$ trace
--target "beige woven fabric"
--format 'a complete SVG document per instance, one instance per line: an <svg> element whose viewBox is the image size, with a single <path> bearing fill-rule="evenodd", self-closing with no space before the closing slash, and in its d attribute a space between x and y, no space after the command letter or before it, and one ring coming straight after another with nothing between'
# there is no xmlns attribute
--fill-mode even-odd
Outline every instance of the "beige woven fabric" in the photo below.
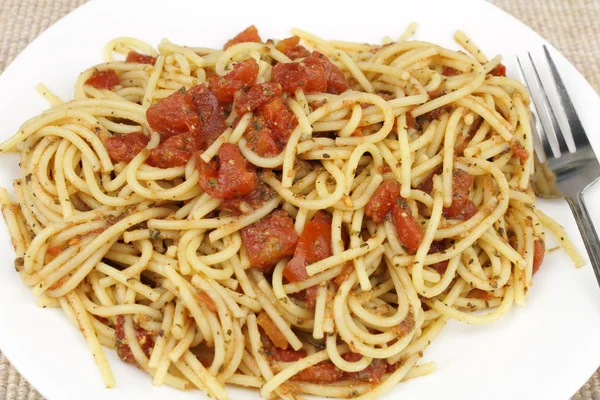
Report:
<svg viewBox="0 0 600 400"><path fill-rule="evenodd" d="M554 44L579 70L600 94L600 0L493 0L491 1L520 19ZM0 72L4 69L28 43L61 17L87 0L0 0ZM39 400L43 399L18 373L0 351L0 400ZM600 369L573 398L573 400L600 400Z"/></svg>

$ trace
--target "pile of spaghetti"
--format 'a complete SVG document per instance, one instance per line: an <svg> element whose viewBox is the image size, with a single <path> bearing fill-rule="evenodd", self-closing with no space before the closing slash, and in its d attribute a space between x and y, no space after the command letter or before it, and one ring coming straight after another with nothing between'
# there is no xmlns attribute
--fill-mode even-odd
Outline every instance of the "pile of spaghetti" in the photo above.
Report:
<svg viewBox="0 0 600 400"><path fill-rule="evenodd" d="M414 25L396 42L373 45L324 40L297 29L289 39L263 42L253 25L218 50L178 46L164 39L156 49L134 38L116 38L105 49L106 62L83 72L78 78L73 101L63 102L41 84L38 88L53 106L24 124L17 134L0 145L0 152L20 151L22 176L13 183L17 201L11 202L5 189L0 194L3 212L16 250L15 267L43 307L61 307L88 342L107 388L116 384L101 346L116 349L120 358L151 374L155 385L167 384L182 389L196 386L218 400L227 398L225 384L259 388L262 397L296 398L303 393L334 397L376 398L401 381L432 372L434 364L417 362L450 318L474 325L494 322L516 304L523 305L545 252L544 225L556 234L577 265L582 263L559 226L533 206L534 195L529 185L534 160L527 91L520 83L507 77L499 58L489 59L460 31L455 38L469 54L410 39Z"/></svg>

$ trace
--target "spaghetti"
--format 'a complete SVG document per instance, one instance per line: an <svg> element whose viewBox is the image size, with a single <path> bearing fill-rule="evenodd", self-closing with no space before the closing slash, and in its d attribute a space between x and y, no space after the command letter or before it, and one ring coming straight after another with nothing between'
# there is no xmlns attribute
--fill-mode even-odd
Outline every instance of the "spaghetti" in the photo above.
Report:
<svg viewBox="0 0 600 400"><path fill-rule="evenodd" d="M226 384L259 388L262 397L296 398L302 393L344 398L376 398L399 382L434 371L433 363L417 363L449 318L472 324L490 323L508 312L513 303L523 305L544 255L544 224L559 238L577 266L584 264L558 225L533 207L534 195L529 185L533 164L528 91L518 82L507 77L499 58L488 60L462 32L455 38L471 55L424 42L407 40L417 28L412 24L397 42L374 45L325 40L296 29L291 38L263 43L253 25L228 42L223 50L185 47L163 40L156 49L134 38L116 38L105 49L106 62L84 71L77 80L74 100L65 103L41 84L38 88L53 107L22 125L17 134L0 145L0 152L20 151L22 176L13 183L17 201L11 202L5 189L0 192L3 213L16 251L15 267L43 307L60 307L87 340L107 388L116 384L101 346L116 349L119 357L152 375L154 385L166 384L182 389L197 387L216 399L227 399ZM114 61L115 54L126 55L126 61Z"/></svg>

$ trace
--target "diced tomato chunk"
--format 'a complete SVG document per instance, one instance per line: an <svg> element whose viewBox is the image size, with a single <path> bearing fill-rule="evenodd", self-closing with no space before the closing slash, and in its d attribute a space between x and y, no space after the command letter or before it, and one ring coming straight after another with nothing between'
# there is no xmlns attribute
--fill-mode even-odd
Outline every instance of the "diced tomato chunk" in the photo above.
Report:
<svg viewBox="0 0 600 400"><path fill-rule="evenodd" d="M280 84L270 82L258 84L252 86L248 89L238 91L235 96L234 109L239 116L247 112L253 111L262 106L268 103L272 100L281 96L282 93Z"/></svg>
<svg viewBox="0 0 600 400"><path fill-rule="evenodd" d="M244 135L250 149L259 155L259 156L269 158L274 157L281 153L283 147L274 133L267 125L263 117L254 117Z"/></svg>
<svg viewBox="0 0 600 400"><path fill-rule="evenodd" d="M331 217L323 211L318 211L310 222L306 224L297 244L294 256L286 266L283 272L284 277L290 282L295 282L302 281L308 278L306 266L328 257L332 255L331 242Z"/></svg>
<svg viewBox="0 0 600 400"><path fill-rule="evenodd" d="M280 349L276 347L272 346L273 347L267 349L266 353L272 360L282 362L294 362L302 359L306 357L307 353L303 350L296 351L292 349Z"/></svg>
<svg viewBox="0 0 600 400"><path fill-rule="evenodd" d="M257 268L262 271L268 271L278 262L284 257L293 255L298 241L298 236L294 228L294 223L284 210L277 210L251 225L242 229L241 233L243 243L247 251L252 266Z"/></svg>
<svg viewBox="0 0 600 400"><path fill-rule="evenodd" d="M330 361L325 361L307 368L292 377L291 380L296 381L304 381L324 383L329 383L336 382L342 379L344 372L339 369Z"/></svg>
<svg viewBox="0 0 600 400"><path fill-rule="evenodd" d="M344 372L344 378L354 380L358 380L365 381L371 383L379 383L386 372L387 368L387 361L380 359L373 359L370 365L364 369L360 371L354 372ZM341 357L350 362L355 362L359 361L362 357L361 355L356 353L348 352Z"/></svg>
<svg viewBox="0 0 600 400"><path fill-rule="evenodd" d="M234 197L229 199L224 199L219 208L228 211L237 216L248 213L261 207L265 202L274 198L275 192L271 187L259 181L257 188L243 196Z"/></svg>
<svg viewBox="0 0 600 400"><path fill-rule="evenodd" d="M450 207L445 207L443 210L443 215L447 218L467 220L477 213L477 208L473 202L468 197L470 189L474 181L474 177L466 172L459 169L453 169L453 184L452 203ZM436 170L417 187L419 189L427 193L431 194L433 190L433 176L436 175L441 174L441 167Z"/></svg>
<svg viewBox="0 0 600 400"><path fill-rule="evenodd" d="M199 173L199 183L203 190L214 197L221 198L231 198L248 194L258 186L258 179L253 167L245 160L237 146L229 143L226 143L220 146L217 159L214 159L209 163L204 162L199 156L197 162Z"/></svg>
<svg viewBox="0 0 600 400"><path fill-rule="evenodd" d="M265 333L269 338L275 347L282 349L288 349L288 341L279 329L271 319L264 311L263 311L258 314L257 319L257 324L263 329Z"/></svg>
<svg viewBox="0 0 600 400"><path fill-rule="evenodd" d="M214 93L205 84L192 87L186 92L186 101L190 103L193 111L197 112L199 119L199 123L197 131L202 141L201 148L206 148L212 144L226 128L225 120L222 107ZM189 129L193 132L195 130Z"/></svg>
<svg viewBox="0 0 600 400"><path fill-rule="evenodd" d="M110 157L113 162L129 162L140 152L145 148L150 139L141 132L134 132L123 135L117 135L107 138L105 145L107 151Z"/></svg>
<svg viewBox="0 0 600 400"><path fill-rule="evenodd" d="M379 223L383 222L384 218L393 208L397 200L400 196L400 184L394 180L388 180L379 186L365 207L365 214L371 218L375 223Z"/></svg>
<svg viewBox="0 0 600 400"><path fill-rule="evenodd" d="M346 90L348 86L343 72L336 66L324 55L318 52L314 51L310 57L306 57L303 61L299 62L285 63L278 63L273 67L272 76L272 81L281 84L284 92L292 94L300 87L306 93L311 93L326 92L335 94L339 94Z"/></svg>
<svg viewBox="0 0 600 400"><path fill-rule="evenodd" d="M350 276L351 274L354 270L354 265L352 261L350 261L345 263L343 268L341 272L334 279L334 281L338 287L342 285Z"/></svg>
<svg viewBox="0 0 600 400"><path fill-rule="evenodd" d="M515 140L514 139L511 143L511 149L516 157L520 159L522 161L520 162L524 162L528 159L529 155L529 154L525 147Z"/></svg>
<svg viewBox="0 0 600 400"><path fill-rule="evenodd" d="M498 64L491 72L490 70L490 74L494 76L506 76L506 67L502 64Z"/></svg>
<svg viewBox="0 0 600 400"><path fill-rule="evenodd" d="M151 150L149 158L146 161L149 165L160 168L167 168L185 165L192 155L201 148L201 142L198 136L187 133L183 133L169 137L158 146Z"/></svg>
<svg viewBox="0 0 600 400"><path fill-rule="evenodd" d="M253 24L230 40L225 44L224 49L225 50L232 46L236 44L247 42L261 42L261 39L258 33L257 29Z"/></svg>
<svg viewBox="0 0 600 400"><path fill-rule="evenodd" d="M138 53L132 50L127 54L126 61L128 63L137 63L144 64L155 65L157 58L153 56L149 55L146 55Z"/></svg>
<svg viewBox="0 0 600 400"><path fill-rule="evenodd" d="M407 249L409 253L414 254L419 247L424 237L423 231L416 218L412 214L406 203L403 199L399 198L392 210L392 218L398 239Z"/></svg>
<svg viewBox="0 0 600 400"><path fill-rule="evenodd" d="M196 131L200 123L198 113L194 111L192 106L184 91L180 90L157 102L149 107L146 112L146 117L151 128L161 134L162 140L174 135L190 131L192 132Z"/></svg>
<svg viewBox="0 0 600 400"><path fill-rule="evenodd" d="M447 249L449 245L446 241L442 240L440 241L433 241L430 246L428 254L431 254L441 252ZM440 275L445 273L449 263L449 259L438 263L429 265L432 269L436 270Z"/></svg>
<svg viewBox="0 0 600 400"><path fill-rule="evenodd" d="M339 94L347 90L348 86L345 77L343 73L336 65L331 62L329 58L322 54L316 51L312 52L312 57L315 57L321 64L325 69L326 77L327 81L327 85L326 92L334 94Z"/></svg>
<svg viewBox="0 0 600 400"><path fill-rule="evenodd" d="M267 126L271 131L282 146L281 148L285 147L287 141L293 130L297 125L297 120L294 114L288 110L287 106L281 97L277 97L258 109L258 113L264 120Z"/></svg>
<svg viewBox="0 0 600 400"><path fill-rule="evenodd" d="M545 244L543 240L538 238L534 242L534 246L533 269L533 273L535 274L539 269L543 261L545 254Z"/></svg>
<svg viewBox="0 0 600 400"><path fill-rule="evenodd" d="M258 73L259 68L256 60L252 58L248 58L234 66L232 71L228 73L223 77L219 77L215 74L209 78L209 84L210 88L215 94L218 100L224 102L233 102L235 94L244 87L255 83Z"/></svg>
<svg viewBox="0 0 600 400"><path fill-rule="evenodd" d="M324 92L327 90L327 79L325 67L322 64L316 57L311 56L306 58L301 62L283 63L279 63L274 66L272 70L272 81L281 84L284 92L292 94L300 87L306 94Z"/></svg>
<svg viewBox="0 0 600 400"><path fill-rule="evenodd" d="M259 70L258 64L254 58L249 58L233 66L233 70L226 74L224 78L236 81L240 81L247 85L251 85L255 83Z"/></svg>
<svg viewBox="0 0 600 400"><path fill-rule="evenodd" d="M284 39L278 42L275 48L283 53L291 59L302 58L310 56L311 53L304 47L299 44L300 38L297 36L292 36L292 37Z"/></svg>
<svg viewBox="0 0 600 400"><path fill-rule="evenodd" d="M193 87L186 92L182 90L176 91L166 98L161 100L150 106L146 112L146 117L151 128L161 134L161 141L176 134L188 132L199 135L200 148L207 148L225 129L225 125L222 107L214 94L204 84Z"/></svg>
<svg viewBox="0 0 600 400"><path fill-rule="evenodd" d="M119 84L119 80L118 76L115 71L111 69L103 70L102 71L98 70L93 73L92 76L84 83L98 89L110 89L115 86Z"/></svg>
<svg viewBox="0 0 600 400"><path fill-rule="evenodd" d="M465 198L458 200L454 198L451 206L443 209L443 215L447 218L462 220L467 220L473 217L477 212L477 208L473 202L469 199Z"/></svg>
<svg viewBox="0 0 600 400"><path fill-rule="evenodd" d="M124 316L118 314L115 329L116 350L119 357L122 361L137 364L125 337L124 324ZM154 345L154 341L151 335L144 329L136 324L135 329L136 337L141 348L145 355L149 358Z"/></svg>

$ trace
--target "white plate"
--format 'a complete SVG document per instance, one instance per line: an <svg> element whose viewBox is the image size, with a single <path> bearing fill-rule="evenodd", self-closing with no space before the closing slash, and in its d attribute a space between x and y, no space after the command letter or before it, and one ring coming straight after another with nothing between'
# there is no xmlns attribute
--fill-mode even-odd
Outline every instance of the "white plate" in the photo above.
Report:
<svg viewBox="0 0 600 400"><path fill-rule="evenodd" d="M112 38L125 35L138 37L152 44L165 37L182 44L220 47L225 41L250 24L256 24L263 38L284 38L295 25L325 38L377 42L386 34L396 38L410 21L419 21L418 38L457 48L451 37L456 29L463 29L490 55L503 54L512 76L517 76L512 56L532 49L539 56L544 40L517 20L484 1L405 0L331 3L323 0L304 0L298 3L237 1L209 2L174 0L164 2L108 0L92 2L74 11L35 40L9 67L0 78L1 140L5 139L17 131L21 123L47 108L45 102L34 90L34 84L43 82L64 99L71 98L76 76L89 66L102 62L102 47ZM523 310L515 306L508 316L489 326L472 326L450 323L426 353L426 360L436 360L438 369L434 374L398 385L386 398L423 399L567 399L581 387L600 362L600 293L590 266L576 271L562 251L550 253L536 276L528 305ZM105 389L84 339L60 311L36 308L33 296L12 267L14 255L6 228L0 230L0 251L5 257L0 273L0 348L28 381L50 400L87 399L169 399L173 400L197 398L198 392L184 393L168 388L154 388L146 374L118 360L113 352L107 353L117 381L116 389ZM556 61L596 150L600 155L600 141L596 124L600 101L588 83L564 58L554 51ZM539 207L563 224L581 252L585 251L569 210L564 202L539 202ZM17 156L3 154L0 158L0 185L5 186L18 175ZM259 397L257 393L230 388L231 398ZM587 198L590 204L600 201L600 188L591 188ZM592 217L600 225L600 208L591 207Z"/></svg>

